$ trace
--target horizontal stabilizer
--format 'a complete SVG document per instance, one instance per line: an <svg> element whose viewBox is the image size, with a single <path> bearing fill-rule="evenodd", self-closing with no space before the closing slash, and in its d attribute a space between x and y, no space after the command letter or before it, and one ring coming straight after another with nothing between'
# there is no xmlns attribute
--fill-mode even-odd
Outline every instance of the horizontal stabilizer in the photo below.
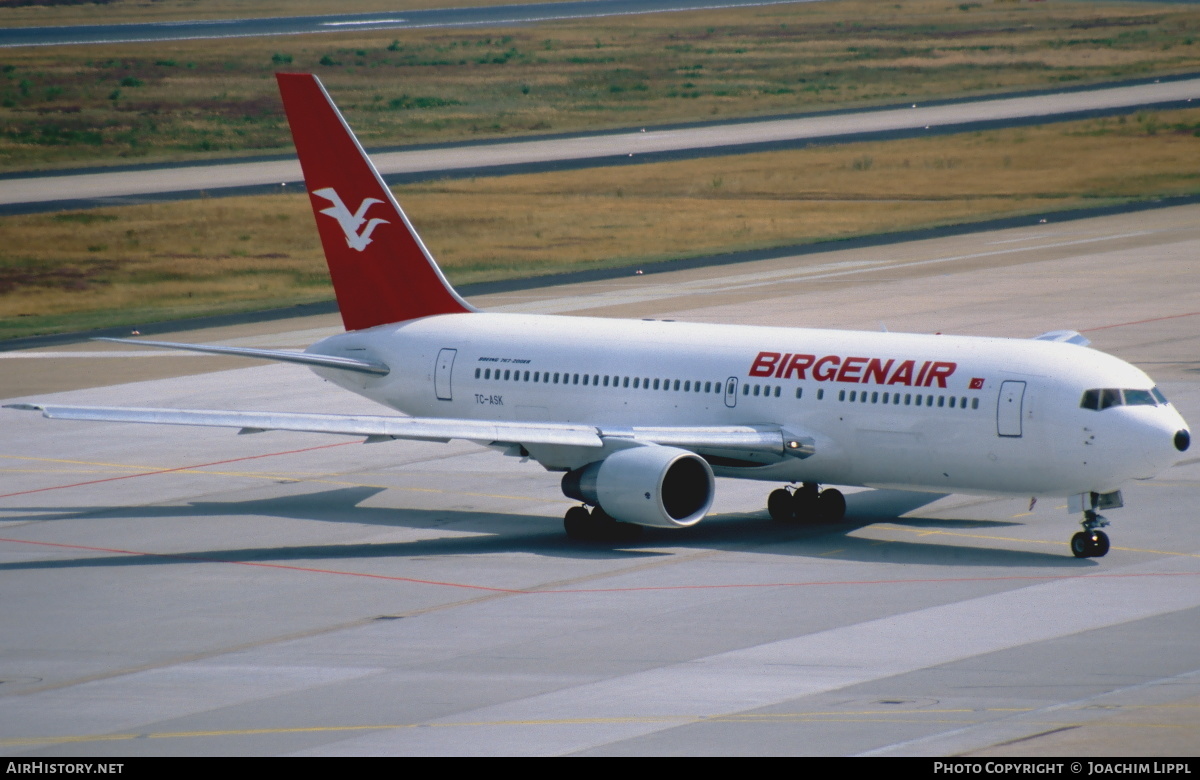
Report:
<svg viewBox="0 0 1200 780"><path fill-rule="evenodd" d="M1090 344L1090 340L1077 331L1073 330L1057 330L1044 333L1035 337L1034 340L1040 340L1071 343L1080 346L1086 346Z"/></svg>
<svg viewBox="0 0 1200 780"><path fill-rule="evenodd" d="M203 353L254 358L339 369L379 376L386 376L390 371L389 367L379 362L358 360L350 358L323 355L287 350L274 350L213 345L203 345L168 342L100 337L92 340L151 347L183 350Z"/></svg>

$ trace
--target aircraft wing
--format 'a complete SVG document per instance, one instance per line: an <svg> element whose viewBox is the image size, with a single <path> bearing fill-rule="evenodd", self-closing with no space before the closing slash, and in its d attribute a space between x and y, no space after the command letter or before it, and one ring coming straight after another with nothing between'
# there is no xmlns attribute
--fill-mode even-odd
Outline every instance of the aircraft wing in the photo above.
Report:
<svg viewBox="0 0 1200 780"><path fill-rule="evenodd" d="M505 444L562 445L602 449L608 443L657 444L702 452L736 451L768 458L807 457L816 451L813 438L797 436L778 426L733 426L604 428L585 424L523 422L417 417L171 409L69 406L49 404L11 404L4 408L41 412L45 418L91 421L146 423L240 428L240 434L276 430L365 436L367 443L398 438L431 441L468 440L488 445Z"/></svg>

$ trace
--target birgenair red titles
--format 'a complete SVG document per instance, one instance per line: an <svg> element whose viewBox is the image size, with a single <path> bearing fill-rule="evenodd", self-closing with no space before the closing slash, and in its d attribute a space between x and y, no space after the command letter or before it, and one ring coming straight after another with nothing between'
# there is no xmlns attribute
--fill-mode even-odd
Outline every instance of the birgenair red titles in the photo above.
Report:
<svg viewBox="0 0 1200 780"><path fill-rule="evenodd" d="M749 377L807 380L850 383L947 388L947 381L957 368L957 363L945 361L881 358L829 355L819 357L814 354L767 352L757 354L749 369Z"/></svg>

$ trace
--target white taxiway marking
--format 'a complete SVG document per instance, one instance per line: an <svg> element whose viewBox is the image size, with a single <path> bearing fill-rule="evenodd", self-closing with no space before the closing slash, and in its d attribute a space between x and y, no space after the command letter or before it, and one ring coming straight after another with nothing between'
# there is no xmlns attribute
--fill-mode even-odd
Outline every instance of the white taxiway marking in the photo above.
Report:
<svg viewBox="0 0 1200 780"><path fill-rule="evenodd" d="M320 26L327 26L331 27L342 26L355 26L385 24L396 24L405 23L405 19L396 18L392 19L379 19L355 21L342 21L322 22Z"/></svg>

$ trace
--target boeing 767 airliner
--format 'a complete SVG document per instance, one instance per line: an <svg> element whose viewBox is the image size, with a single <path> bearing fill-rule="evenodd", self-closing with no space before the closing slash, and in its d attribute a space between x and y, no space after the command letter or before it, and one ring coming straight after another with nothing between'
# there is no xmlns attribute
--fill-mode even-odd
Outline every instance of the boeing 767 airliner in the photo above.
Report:
<svg viewBox="0 0 1200 780"><path fill-rule="evenodd" d="M1087 347L1085 338L1070 330L1017 339L717 325L479 312L452 289L317 78L309 74L277 75L346 331L298 352L145 341L131 343L308 364L318 375L406 415L368 416L90 407L20 404L51 418L238 427L244 431L285 430L361 435L368 441L465 439L537 462L562 475L563 494L581 503L565 511L565 529L574 538L612 538L636 526L689 527L703 519L713 503L716 475L783 483L767 497L768 513L778 521L838 521L846 511L845 498L833 485L1004 495L1068 497L1084 528L1070 540L1075 557L1103 556L1110 547L1099 510L1122 506L1121 486L1152 477L1175 463L1191 442L1187 424L1144 372L1118 359Z"/></svg>

